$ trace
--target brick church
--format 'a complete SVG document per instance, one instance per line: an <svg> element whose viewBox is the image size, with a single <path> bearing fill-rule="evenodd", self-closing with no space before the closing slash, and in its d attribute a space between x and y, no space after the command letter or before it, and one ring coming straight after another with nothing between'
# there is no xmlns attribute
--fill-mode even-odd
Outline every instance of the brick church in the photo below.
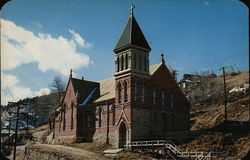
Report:
<svg viewBox="0 0 250 160"><path fill-rule="evenodd" d="M149 65L149 53L151 49L134 16L132 7L128 21L114 49L115 63L115 72L113 77L97 82L73 78L71 73L67 85L65 95L62 100L63 104L55 121L55 143L68 143L80 141L92 141L96 142L109 143L117 147L122 147L129 141L160 139L168 139L165 133L169 132L178 131L189 130L190 125L189 120L189 111L190 105L165 63L163 54L160 63L153 65Z"/></svg>

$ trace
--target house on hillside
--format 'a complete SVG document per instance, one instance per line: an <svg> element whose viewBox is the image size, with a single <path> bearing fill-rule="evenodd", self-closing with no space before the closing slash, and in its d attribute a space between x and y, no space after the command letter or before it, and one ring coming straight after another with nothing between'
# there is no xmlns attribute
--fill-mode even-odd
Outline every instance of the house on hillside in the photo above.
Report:
<svg viewBox="0 0 250 160"><path fill-rule="evenodd" d="M164 61L163 54L160 63L149 66L149 53L151 49L132 12L124 29L114 49L115 57L115 72L113 77L98 82L88 81L84 79L77 79L72 77L72 70L69 78L65 95L63 99L63 106L60 110L60 112L56 118L55 129L55 143L69 143L77 141L89 141L109 143L117 147L123 147L129 141L156 139L168 139L165 133L175 131L180 131L189 130L190 126L189 119L189 111L190 105L185 96L168 69Z"/></svg>
<svg viewBox="0 0 250 160"><path fill-rule="evenodd" d="M181 88L185 90L184 91L188 90L189 88L199 84L202 82L210 80L217 77L217 75L213 73L211 74L206 75L190 74L185 74L183 75L183 79L181 79L178 83Z"/></svg>

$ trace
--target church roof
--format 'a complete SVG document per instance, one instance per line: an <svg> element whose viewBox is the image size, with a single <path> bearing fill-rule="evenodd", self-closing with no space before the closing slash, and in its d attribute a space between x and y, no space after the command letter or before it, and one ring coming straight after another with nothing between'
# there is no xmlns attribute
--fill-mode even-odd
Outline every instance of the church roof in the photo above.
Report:
<svg viewBox="0 0 250 160"><path fill-rule="evenodd" d="M115 78L113 77L110 78L99 82L100 84L100 97L93 101L93 103L101 102L107 100L115 98ZM161 66L162 63L157 63L159 64L152 65L149 67L149 71L150 75L153 75L157 69Z"/></svg>
<svg viewBox="0 0 250 160"><path fill-rule="evenodd" d="M96 102L100 102L105 100L109 100L110 99L115 98L115 78L113 77L99 82L100 84L100 97L93 101Z"/></svg>
<svg viewBox="0 0 250 160"><path fill-rule="evenodd" d="M106 79L99 82L95 82L83 80L81 79L71 78L72 86L73 84L74 91L77 95L79 104L83 105L83 104L87 98L89 103L96 103L101 102L115 98L115 77L111 77L111 78ZM149 66L149 74L152 75L153 75L163 63L159 63L154 65Z"/></svg>
<svg viewBox="0 0 250 160"><path fill-rule="evenodd" d="M160 64L164 64L163 63L159 63L157 64L156 64L149 66L149 74L152 75L154 74L157 69L162 65Z"/></svg>
<svg viewBox="0 0 250 160"><path fill-rule="evenodd" d="M133 14L132 14L129 19L126 26L125 27L114 49L114 52L117 52L128 47L132 45L137 46L148 50L152 50L151 49L146 39L137 22Z"/></svg>
<svg viewBox="0 0 250 160"><path fill-rule="evenodd" d="M75 94L77 94L78 99L79 103L82 103L87 97L91 91L96 88L99 89L99 83L95 82L89 81L73 78L71 78L71 80ZM97 96L99 95L95 95L95 99ZM98 89L96 93L100 92L98 91Z"/></svg>

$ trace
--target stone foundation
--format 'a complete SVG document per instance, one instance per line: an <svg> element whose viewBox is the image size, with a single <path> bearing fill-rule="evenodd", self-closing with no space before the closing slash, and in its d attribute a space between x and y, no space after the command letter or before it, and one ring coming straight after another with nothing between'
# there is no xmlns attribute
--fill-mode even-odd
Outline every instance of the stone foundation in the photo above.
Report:
<svg viewBox="0 0 250 160"><path fill-rule="evenodd" d="M118 148L119 142L119 136L118 131L113 131L115 132L109 132L108 138L109 144L110 144L115 147ZM93 142L104 143L108 142L107 141L107 138L106 133L95 133L93 138Z"/></svg>
<svg viewBox="0 0 250 160"><path fill-rule="evenodd" d="M78 142L82 139L74 136L59 136L61 137L56 137L54 140L54 144L69 144L73 143Z"/></svg>

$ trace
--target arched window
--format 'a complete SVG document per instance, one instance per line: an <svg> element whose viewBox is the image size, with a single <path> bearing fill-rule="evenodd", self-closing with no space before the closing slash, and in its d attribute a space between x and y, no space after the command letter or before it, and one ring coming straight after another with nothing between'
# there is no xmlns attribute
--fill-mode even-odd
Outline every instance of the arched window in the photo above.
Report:
<svg viewBox="0 0 250 160"><path fill-rule="evenodd" d="M156 89L154 87L153 92L153 103L155 106L156 102Z"/></svg>
<svg viewBox="0 0 250 160"><path fill-rule="evenodd" d="M128 69L128 55L126 53L125 58L125 69Z"/></svg>
<svg viewBox="0 0 250 160"><path fill-rule="evenodd" d="M118 103L121 103L122 101L122 88L120 84L118 84Z"/></svg>
<svg viewBox="0 0 250 160"><path fill-rule="evenodd" d="M144 59L144 71L147 71L147 60L145 56Z"/></svg>
<svg viewBox="0 0 250 160"><path fill-rule="evenodd" d="M136 101L138 95L137 84L136 82L134 85L134 100Z"/></svg>
<svg viewBox="0 0 250 160"><path fill-rule="evenodd" d="M115 125L115 105L112 105L112 109L113 119L113 125Z"/></svg>
<svg viewBox="0 0 250 160"><path fill-rule="evenodd" d="M170 99L170 105L173 110L174 107L174 96L175 95L171 94Z"/></svg>
<svg viewBox="0 0 250 160"><path fill-rule="evenodd" d="M91 117L90 112L87 116L87 127L90 128L91 126Z"/></svg>
<svg viewBox="0 0 250 160"><path fill-rule="evenodd" d="M134 69L138 68L137 67L137 63L136 60L137 62L136 54L134 54Z"/></svg>
<svg viewBox="0 0 250 160"><path fill-rule="evenodd" d="M124 101L127 102L128 98L128 92L127 94L128 90L127 87L127 82L125 80L124 89Z"/></svg>
<svg viewBox="0 0 250 160"><path fill-rule="evenodd" d="M116 62L117 60L117 66L116 71L119 72L120 68L120 60L118 56Z"/></svg>
<svg viewBox="0 0 250 160"><path fill-rule="evenodd" d="M166 106L166 100L165 93L166 92L162 91L162 106Z"/></svg>
<svg viewBox="0 0 250 160"><path fill-rule="evenodd" d="M101 107L98 113L98 126L101 127L102 125L102 110Z"/></svg>
<svg viewBox="0 0 250 160"><path fill-rule="evenodd" d="M73 115L74 111L74 105L75 104L71 103L71 129L73 129L74 121L74 116L73 118L74 113Z"/></svg>
<svg viewBox="0 0 250 160"><path fill-rule="evenodd" d="M145 90L144 83L142 86L142 104L144 104L145 98L144 100Z"/></svg>
<svg viewBox="0 0 250 160"><path fill-rule="evenodd" d="M66 105L64 103L63 112L63 130L67 129L66 128Z"/></svg>
<svg viewBox="0 0 250 160"><path fill-rule="evenodd" d="M124 68L124 58L122 54L121 59L121 72Z"/></svg>

